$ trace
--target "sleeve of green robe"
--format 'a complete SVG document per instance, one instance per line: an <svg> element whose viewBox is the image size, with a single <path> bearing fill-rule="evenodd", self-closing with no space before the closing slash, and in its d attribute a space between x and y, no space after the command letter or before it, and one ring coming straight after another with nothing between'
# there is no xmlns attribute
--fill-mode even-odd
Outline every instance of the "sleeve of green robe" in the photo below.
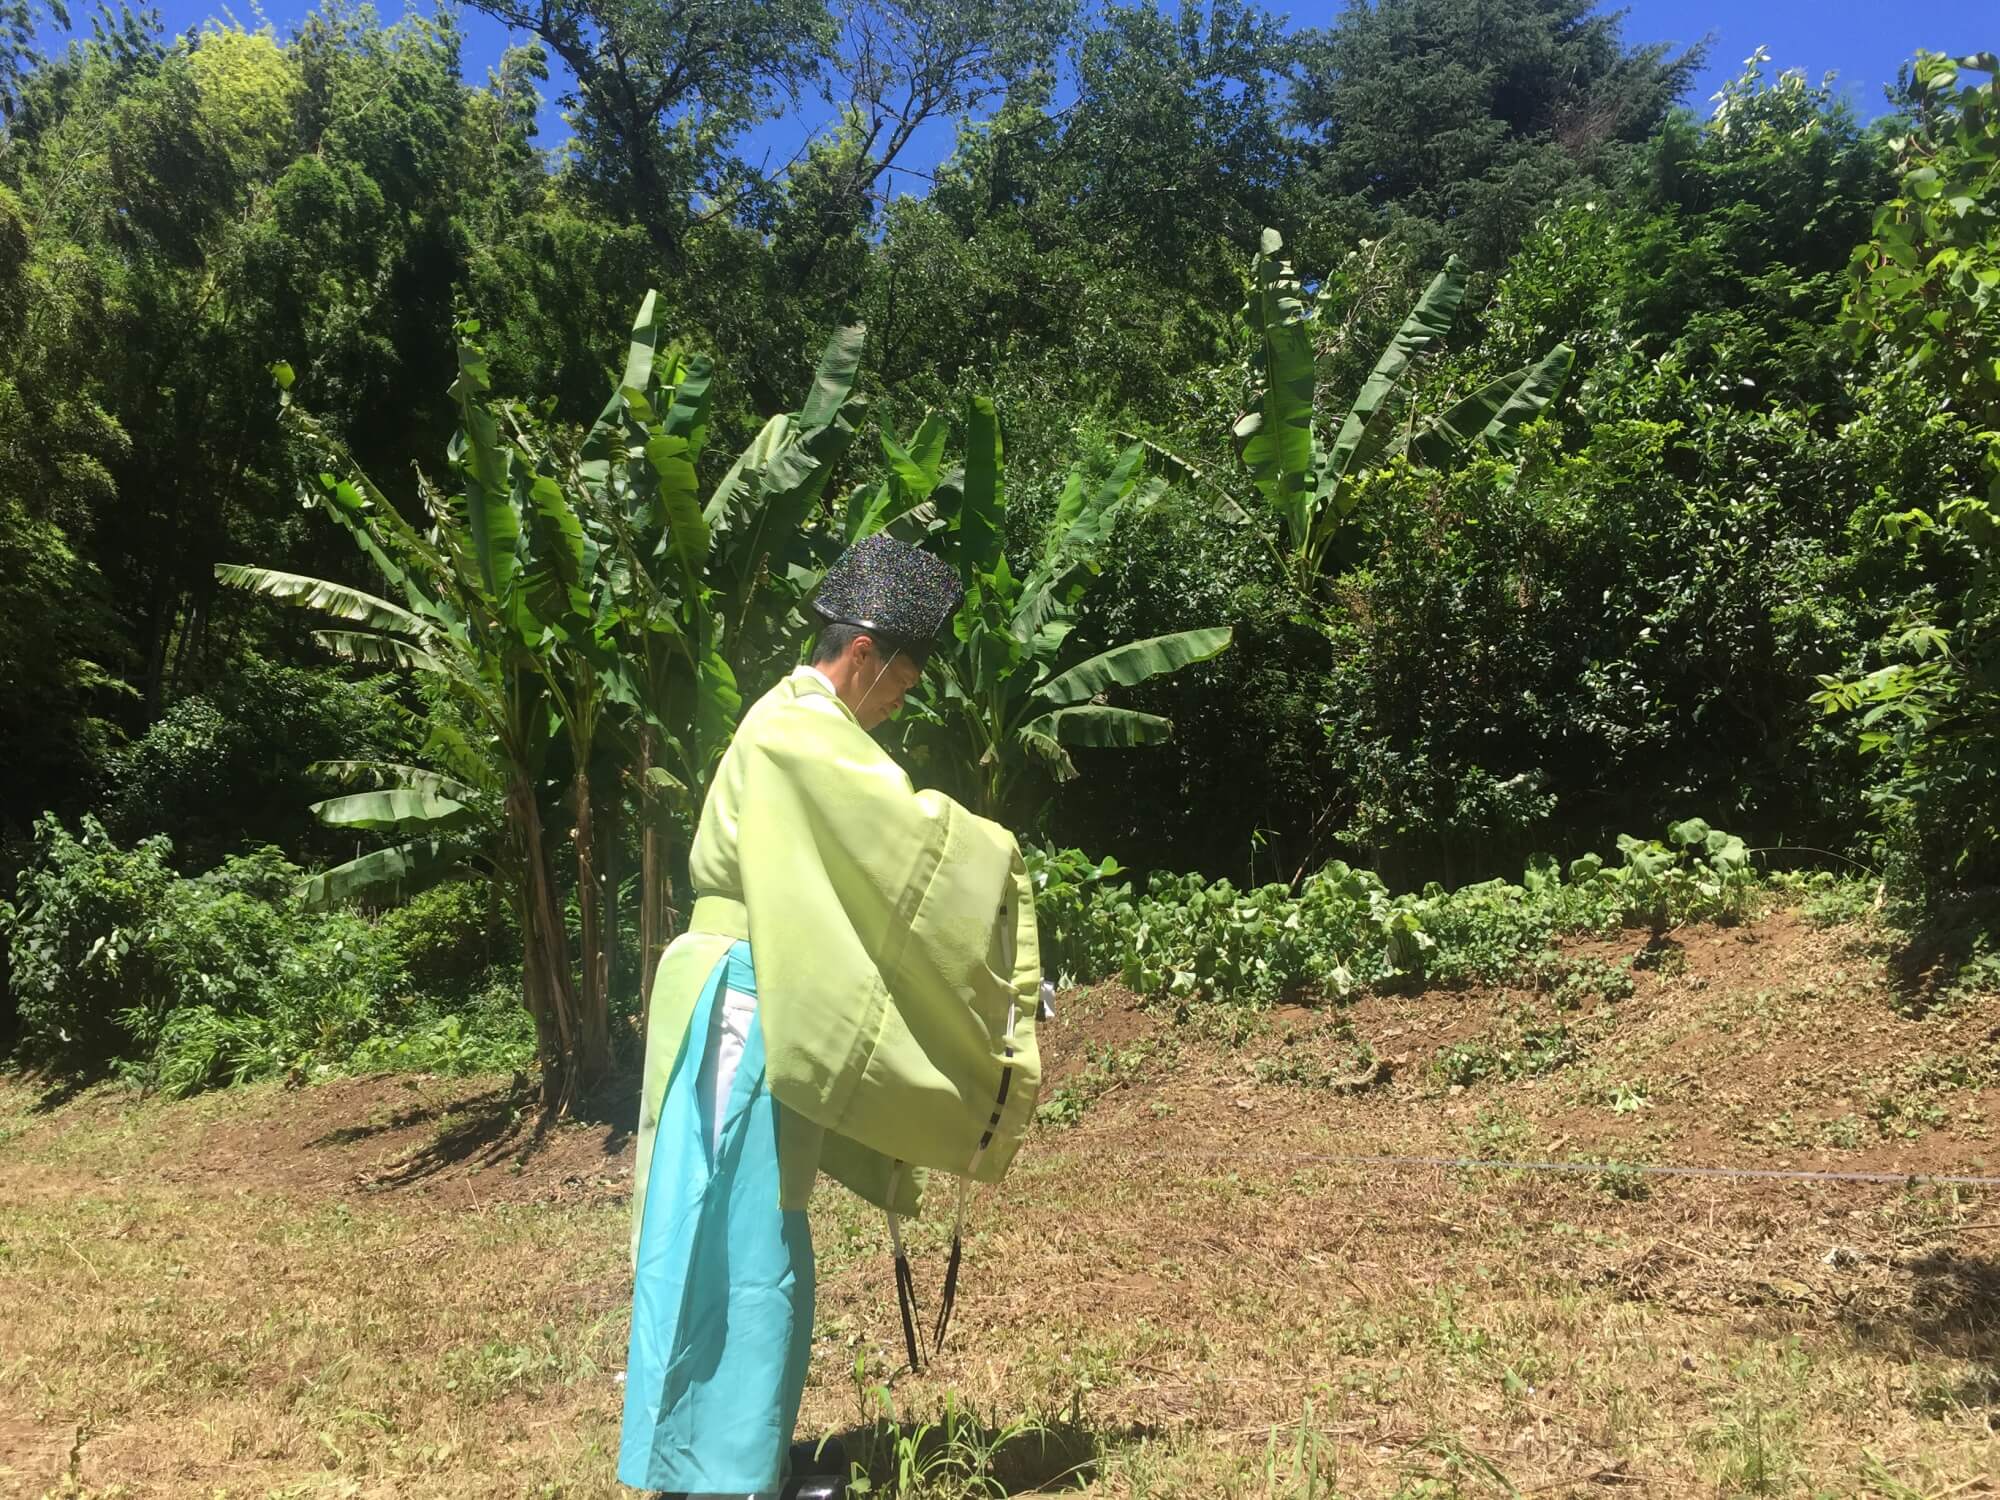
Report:
<svg viewBox="0 0 2000 1500"><path fill-rule="evenodd" d="M899 766L852 720L829 704L778 704L732 747L737 857L758 975L769 1087L782 1104L841 1140L827 1142L821 1166L877 1202L887 1164L870 1156L997 1182L1009 1165L1032 1119L1041 1076L1033 1029L1040 974L1031 890L1013 836L940 794L915 792Z"/></svg>

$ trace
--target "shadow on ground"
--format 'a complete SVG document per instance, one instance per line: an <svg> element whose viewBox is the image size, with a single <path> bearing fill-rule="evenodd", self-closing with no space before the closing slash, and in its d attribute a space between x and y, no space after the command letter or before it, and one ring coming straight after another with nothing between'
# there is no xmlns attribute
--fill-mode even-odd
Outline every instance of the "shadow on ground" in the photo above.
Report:
<svg viewBox="0 0 2000 1500"><path fill-rule="evenodd" d="M1916 1019L1927 1015L1949 1000L1957 987L1968 984L1987 988L2000 978L2000 961L1993 952L1991 935L2000 928L2000 892L1979 890L1946 904L1915 926L1889 956L1888 969L1900 1010Z"/></svg>
<svg viewBox="0 0 2000 1500"><path fill-rule="evenodd" d="M525 1076L517 1073L509 1084L450 1100L417 1102L368 1123L339 1127L307 1142L307 1149L337 1148L430 1126L435 1128L430 1138L374 1173L367 1186L375 1192L410 1187L458 1169L481 1170L507 1162L525 1168L550 1145L559 1130L579 1128L600 1131L603 1156L613 1159L623 1153L636 1130L639 1105L639 1080L633 1076L617 1076L579 1101L566 1118L555 1119L542 1112L533 1086Z"/></svg>
<svg viewBox="0 0 2000 1500"><path fill-rule="evenodd" d="M1920 1346L1960 1358L2000 1366L2000 1260L1988 1255L1967 1255L1948 1245L1933 1247L1898 1260L1893 1269L1900 1295L1874 1296L1848 1310L1846 1318L1857 1338L1886 1347ZM1988 1382L1982 1406L2000 1398L2000 1376Z"/></svg>

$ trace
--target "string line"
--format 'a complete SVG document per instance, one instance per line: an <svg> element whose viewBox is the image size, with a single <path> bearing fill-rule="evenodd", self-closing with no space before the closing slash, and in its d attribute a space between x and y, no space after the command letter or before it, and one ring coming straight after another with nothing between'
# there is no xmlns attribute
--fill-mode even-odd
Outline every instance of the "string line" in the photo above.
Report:
<svg viewBox="0 0 2000 1500"><path fill-rule="evenodd" d="M1614 1161L1534 1161L1442 1156L1343 1154L1240 1154L1193 1150L1117 1153L1120 1160L1189 1160L1222 1161L1245 1165L1314 1165L1427 1168L1454 1168L1568 1174L1613 1172L1665 1177L1940 1186L2000 1187L2000 1176L1866 1171L1844 1171L1633 1163Z"/></svg>

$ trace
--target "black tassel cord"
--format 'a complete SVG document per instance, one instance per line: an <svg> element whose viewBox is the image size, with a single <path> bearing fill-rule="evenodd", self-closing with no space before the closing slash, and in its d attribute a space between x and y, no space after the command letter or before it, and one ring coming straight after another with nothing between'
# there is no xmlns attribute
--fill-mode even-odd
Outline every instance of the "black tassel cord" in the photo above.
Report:
<svg viewBox="0 0 2000 1500"><path fill-rule="evenodd" d="M1015 1054L1013 1039L1015 1017L1011 1009L1004 1041L1003 1066L990 1119L961 1184L957 1213L938 1312L932 1334L931 1346L933 1357L942 1350L955 1303L962 1260L963 1228L975 1171L1000 1124L1011 1087ZM916 1294L907 1255L903 1249L896 1215L889 1213L898 1301L911 1371L921 1368L916 1324ZM892 1177L890 1197L893 1202L895 1181ZM1038 1004L1038 1015L1047 1003Z"/></svg>

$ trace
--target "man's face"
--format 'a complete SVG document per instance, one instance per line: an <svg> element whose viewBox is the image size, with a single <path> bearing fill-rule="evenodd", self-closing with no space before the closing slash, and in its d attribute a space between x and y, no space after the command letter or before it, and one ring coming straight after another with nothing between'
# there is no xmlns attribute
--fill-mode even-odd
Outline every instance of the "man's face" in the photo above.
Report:
<svg viewBox="0 0 2000 1500"><path fill-rule="evenodd" d="M922 676L922 667L907 655L879 643L870 637L863 636L855 642L859 682L865 691L861 701L853 710L863 728L872 730L901 709L906 695Z"/></svg>

